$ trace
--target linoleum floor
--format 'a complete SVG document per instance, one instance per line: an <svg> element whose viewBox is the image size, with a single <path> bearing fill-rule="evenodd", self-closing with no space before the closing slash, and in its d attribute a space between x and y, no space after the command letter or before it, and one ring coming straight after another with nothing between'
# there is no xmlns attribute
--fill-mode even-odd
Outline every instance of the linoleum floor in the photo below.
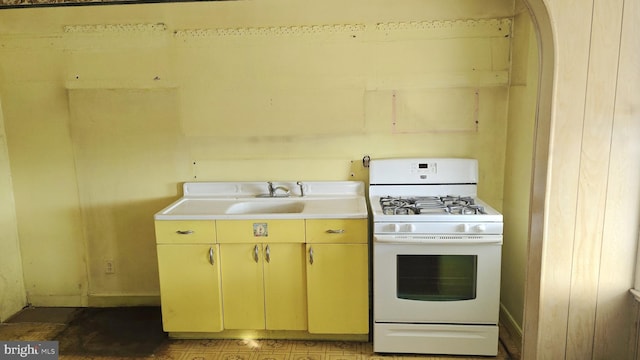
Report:
<svg viewBox="0 0 640 360"><path fill-rule="evenodd" d="M80 309L68 308L27 308L6 322L0 324L0 340L30 340L35 341L54 340L59 341L60 359L79 360L169 359L174 360L414 360L457 359L482 359L519 360L519 351L501 334L498 357L392 354L375 354L371 342L267 340L186 340L170 339L162 331L159 319L159 308L84 308Z"/></svg>

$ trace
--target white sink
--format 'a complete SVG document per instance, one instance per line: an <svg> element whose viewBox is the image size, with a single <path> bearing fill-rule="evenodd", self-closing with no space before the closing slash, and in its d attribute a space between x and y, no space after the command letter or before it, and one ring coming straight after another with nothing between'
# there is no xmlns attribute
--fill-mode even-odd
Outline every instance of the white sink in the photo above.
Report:
<svg viewBox="0 0 640 360"><path fill-rule="evenodd" d="M231 205L225 212L225 214L235 215L248 214L271 214L294 213L300 213L304 210L305 204L304 202L296 201L290 201L284 202L275 200L274 202L267 201L247 202L241 202Z"/></svg>
<svg viewBox="0 0 640 360"><path fill-rule="evenodd" d="M306 181L304 185L304 196L300 196L297 182L277 182L277 186L284 186L295 191L288 197L279 197L275 198L255 197L266 191L266 182L209 182L187 183L183 184L184 196L154 215L155 220L235 220L266 219L309 219L364 218L368 216L366 202L364 196L364 183L357 181L338 181L316 182Z"/></svg>

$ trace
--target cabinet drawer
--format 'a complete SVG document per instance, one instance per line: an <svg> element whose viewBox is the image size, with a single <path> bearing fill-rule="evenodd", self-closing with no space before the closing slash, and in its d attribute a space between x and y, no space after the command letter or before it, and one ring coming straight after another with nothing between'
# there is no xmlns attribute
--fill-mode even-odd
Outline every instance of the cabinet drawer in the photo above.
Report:
<svg viewBox="0 0 640 360"><path fill-rule="evenodd" d="M306 221L306 239L307 243L368 243L367 232L367 219L312 219Z"/></svg>
<svg viewBox="0 0 640 360"><path fill-rule="evenodd" d="M219 243L303 243L305 242L305 233L304 220L226 220L217 222L217 232Z"/></svg>
<svg viewBox="0 0 640 360"><path fill-rule="evenodd" d="M194 244L199 243L216 243L216 226L215 221L155 221L156 243L186 243Z"/></svg>

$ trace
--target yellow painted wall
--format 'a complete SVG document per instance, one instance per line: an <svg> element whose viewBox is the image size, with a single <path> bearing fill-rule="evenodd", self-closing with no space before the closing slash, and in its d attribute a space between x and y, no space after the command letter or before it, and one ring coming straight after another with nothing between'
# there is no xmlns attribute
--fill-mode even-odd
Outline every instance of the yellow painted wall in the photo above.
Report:
<svg viewBox="0 0 640 360"><path fill-rule="evenodd" d="M138 297L140 303L153 302L158 290L152 214L181 195L180 182L196 180L366 180L368 176L360 161L362 157L448 156L480 159L480 195L499 210L502 205L508 106L511 29L512 1L481 1L365 0L308 2L271 0L257 1L97 6L4 10L0 12L0 85L15 187L16 209L29 300L38 305L116 304L126 297ZM105 274L105 260L114 262L116 274ZM51 255L43 260L37 258L42 252Z"/></svg>
<svg viewBox="0 0 640 360"><path fill-rule="evenodd" d="M0 230L0 250L0 296L0 323L21 309L26 305L26 297L23 278L22 263L17 231L17 225L11 175L2 112L0 111ZM0 101L0 110L3 108Z"/></svg>
<svg viewBox="0 0 640 360"><path fill-rule="evenodd" d="M502 248L501 313L503 323L511 325L522 336L524 298L525 272L528 252L531 181L534 142L535 121L537 101L539 63L536 34L528 12L518 0L517 13L514 19L514 26L512 42L512 57L511 80L509 90L509 107L505 167L503 211L504 219L504 243Z"/></svg>

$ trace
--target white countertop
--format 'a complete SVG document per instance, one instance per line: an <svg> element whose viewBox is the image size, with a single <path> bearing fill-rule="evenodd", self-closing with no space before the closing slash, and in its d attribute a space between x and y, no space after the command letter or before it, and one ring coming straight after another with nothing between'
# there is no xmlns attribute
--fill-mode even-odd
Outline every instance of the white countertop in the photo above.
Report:
<svg viewBox="0 0 640 360"><path fill-rule="evenodd" d="M300 196L300 187L294 182L273 182L274 187L283 186L290 190L290 197L258 197L267 193L267 182L217 182L185 183L183 186L184 196L154 215L154 220L203 220L266 219L294 219L367 218L368 214L366 202L364 195L364 183L355 181L317 182L303 182L304 196Z"/></svg>

